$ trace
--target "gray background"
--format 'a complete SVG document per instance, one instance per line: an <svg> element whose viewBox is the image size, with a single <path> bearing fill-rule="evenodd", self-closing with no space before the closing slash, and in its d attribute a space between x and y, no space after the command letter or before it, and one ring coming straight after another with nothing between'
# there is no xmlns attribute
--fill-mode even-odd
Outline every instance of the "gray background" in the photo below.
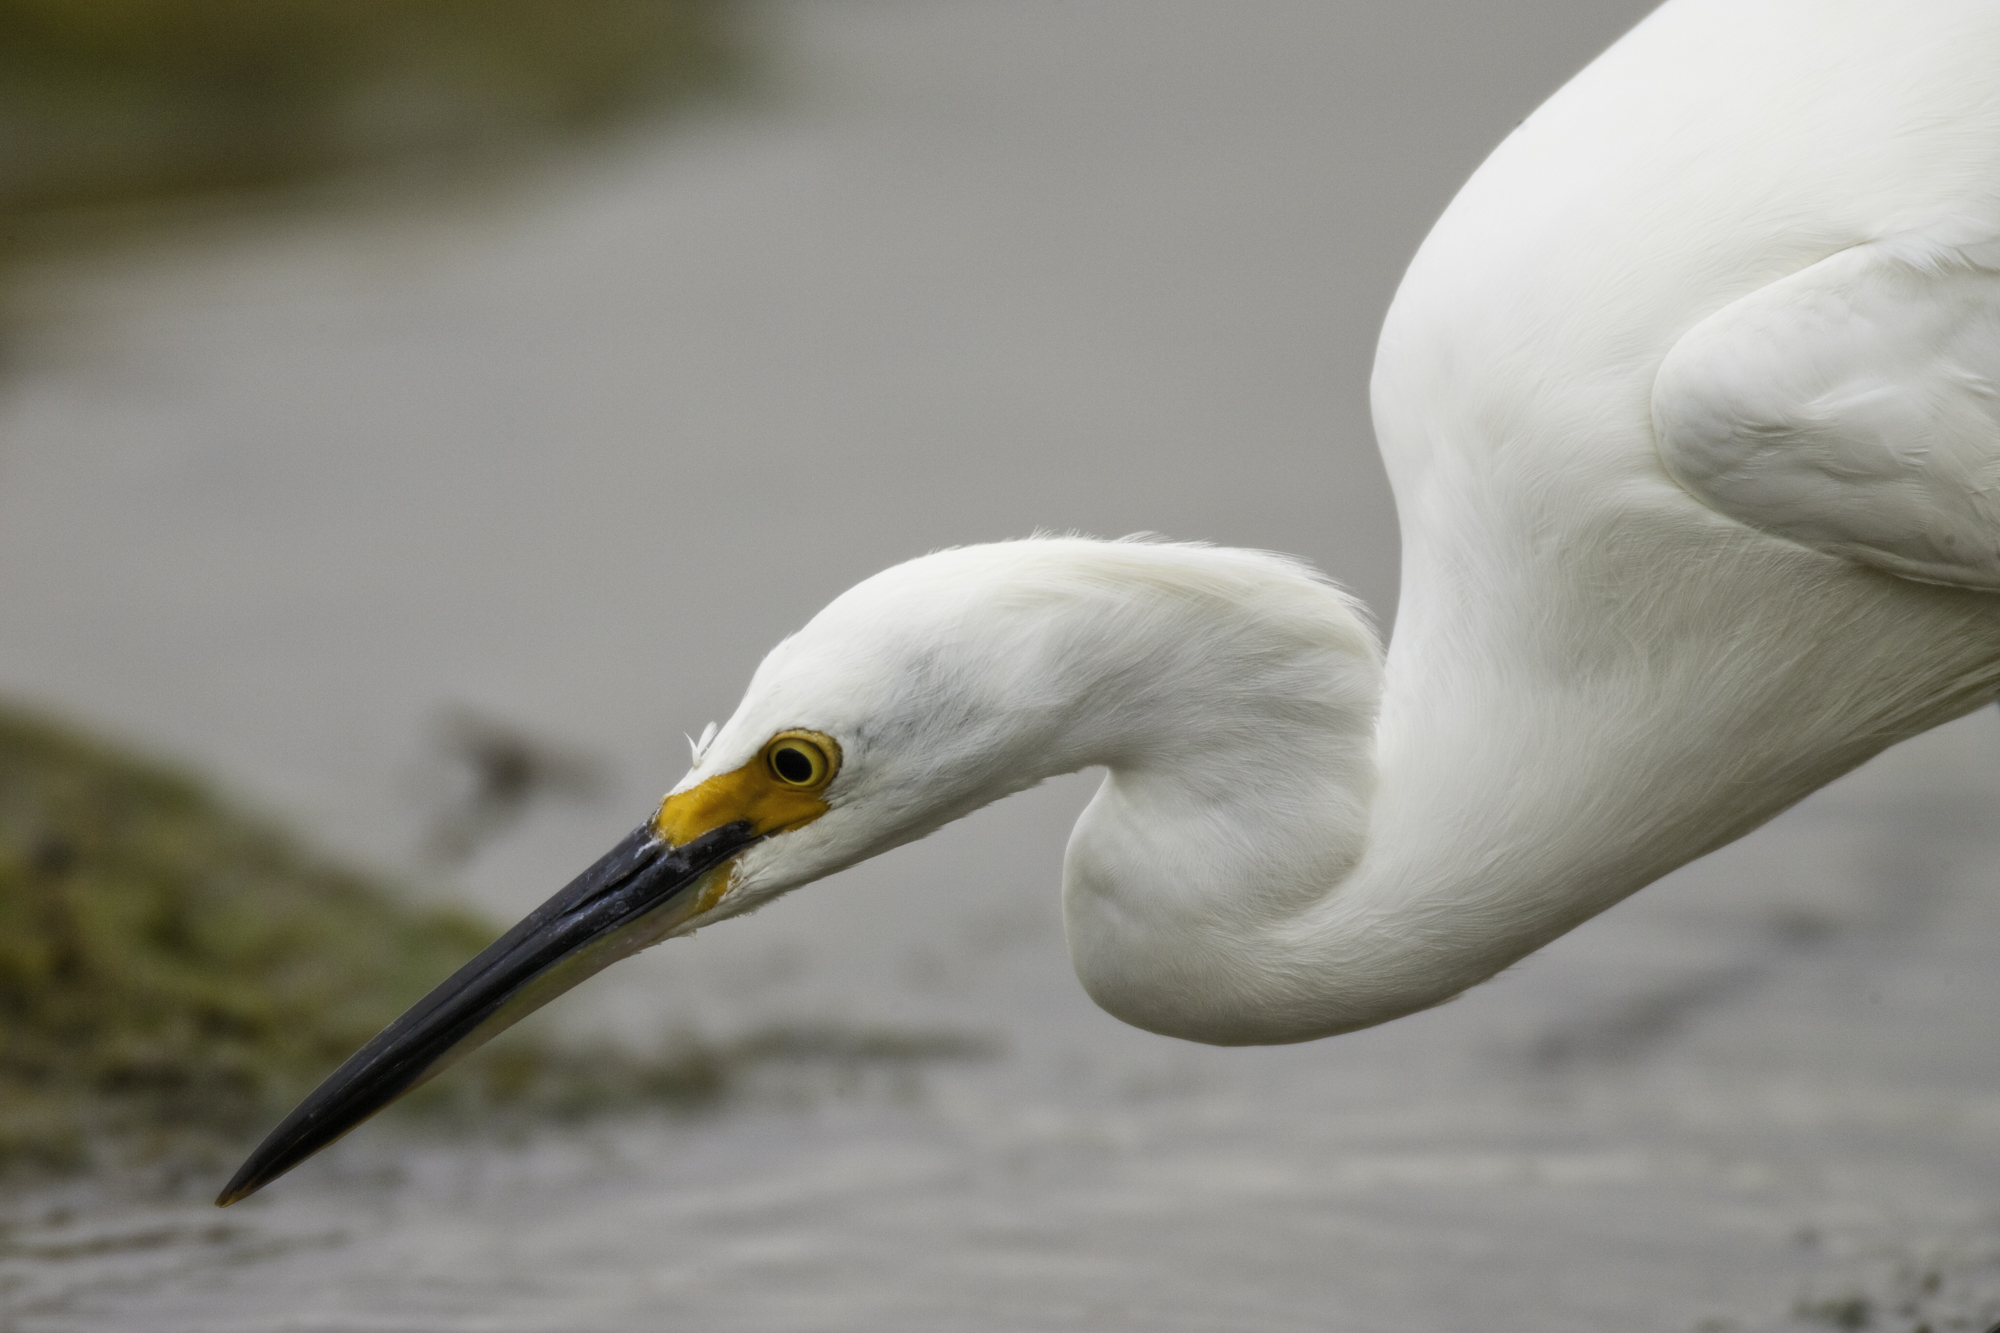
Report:
<svg viewBox="0 0 2000 1333"><path fill-rule="evenodd" d="M644 814L686 765L681 734L727 714L761 651L855 579L931 547L1050 530L1158 532L1302 554L1393 614L1396 524L1367 423L1366 382L1375 331L1407 258L1467 172L1536 103L1641 15L1645 4L819 3L760 10L767 77L738 102L631 134L515 183L416 204L361 193L315 214L192 225L143 252L47 262L28 276L0 412L0 686L204 767L334 849L510 918L534 905ZM1090 779L1065 779L742 921L636 959L564 1002L548 1021L643 1043L799 1021L997 1036L1008 1055L895 1090L765 1098L704 1122L642 1122L451 1146L364 1133L212 1228L196 1202L79 1188L58 1220L13 1203L67 1260L0 1259L0 1306L18 1329L816 1328L1725 1329L1836 1317L1843 1300L1988 1318L1996 1284L1990 952L2000 737L1989 714L1904 748L1743 844L1660 885L1456 1005L1366 1034L1284 1051L1207 1051L1125 1029L1092 1008L1068 975L1055 896L1062 842ZM450 877L417 873L435 717L460 703L607 760L612 788L593 803L548 803Z"/></svg>

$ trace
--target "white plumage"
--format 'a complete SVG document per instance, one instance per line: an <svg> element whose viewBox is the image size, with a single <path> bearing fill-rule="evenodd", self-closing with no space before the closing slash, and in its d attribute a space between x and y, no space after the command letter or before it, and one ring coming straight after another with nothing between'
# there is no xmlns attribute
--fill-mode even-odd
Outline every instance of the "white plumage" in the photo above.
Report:
<svg viewBox="0 0 2000 1333"><path fill-rule="evenodd" d="M933 555L861 585L771 656L690 784L741 763L777 725L922 739L857 753L824 821L747 851L728 909L816 877L1051 773L1103 762L1111 775L1073 834L1064 878L1069 939L1081 979L1104 1007L1142 1027L1218 1043L1300 1040L1371 1024L1447 999L1675 867L1733 839L1884 747L1991 700L2000 686L2000 597L2000 545L2000 5L1985 1L1677 0L1647 20L1516 130L1464 188L1415 258L1385 322L1373 385L1378 432L1404 524L1404 594L1384 674L1349 603L1285 565L1231 552L1055 541ZM931 683L903 690L913 656ZM963 785L928 768L947 754Z"/></svg>
<svg viewBox="0 0 2000 1333"><path fill-rule="evenodd" d="M2000 591L2000 270L2000 242L1949 245L1939 230L1860 243L1724 307L1684 335L1669 353L1654 387L1653 406L1660 455L1674 478L1716 509L1759 529L1910 578Z"/></svg>
<svg viewBox="0 0 2000 1333"><path fill-rule="evenodd" d="M1103 1007L1144 1028L1212 1043L1295 1042L1380 1022L1450 998L1675 867L1733 839L1887 746L1994 699L2000 686L2000 1L1986 0L1673 0L1571 82L1505 140L1452 203L1414 259L1384 324L1372 387L1377 430L1403 522L1403 592L1386 664L1357 605L1293 561L1257 553L1158 543L1046 539L941 552L885 572L846 593L771 653L655 820L343 1068L253 1157L226 1197L241 1197L419 1078L457 1042L480 1040L608 961L657 939L748 910L1054 774L1100 764L1108 775L1070 838L1062 890L1077 974Z"/></svg>
<svg viewBox="0 0 2000 1333"><path fill-rule="evenodd" d="M845 756L824 817L746 850L712 919L758 906L776 894L929 833L947 822L1054 775L1102 764L1110 773L1070 839L1064 885L1066 923L1080 977L1102 1005L1139 1025L1212 1041L1291 1040L1339 1027L1339 993L1320 982L1329 962L1290 938L1361 858L1367 838L1381 667L1376 641L1353 600L1290 560L1260 552L1064 537L943 551L882 573L842 595L764 661L738 710L676 792L749 765L774 732L800 726L837 738Z"/></svg>

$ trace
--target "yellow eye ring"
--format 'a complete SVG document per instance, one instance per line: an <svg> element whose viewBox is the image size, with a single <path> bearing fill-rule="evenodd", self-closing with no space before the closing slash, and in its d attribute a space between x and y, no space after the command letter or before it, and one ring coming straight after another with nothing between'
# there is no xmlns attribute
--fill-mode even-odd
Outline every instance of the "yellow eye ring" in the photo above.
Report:
<svg viewBox="0 0 2000 1333"><path fill-rule="evenodd" d="M839 769L840 749L831 738L816 732L793 730L780 733L767 744L764 754L766 766L773 778L784 787L801 790L816 790L828 784Z"/></svg>

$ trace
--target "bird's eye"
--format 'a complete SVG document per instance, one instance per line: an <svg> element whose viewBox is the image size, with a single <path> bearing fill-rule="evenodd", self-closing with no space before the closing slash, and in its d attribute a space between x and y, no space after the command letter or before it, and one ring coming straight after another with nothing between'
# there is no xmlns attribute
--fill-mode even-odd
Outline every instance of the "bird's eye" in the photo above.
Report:
<svg viewBox="0 0 2000 1333"><path fill-rule="evenodd" d="M830 781L837 767L837 749L829 739L815 733L787 732L773 739L766 749L766 762L773 776L783 785L794 788L816 789Z"/></svg>

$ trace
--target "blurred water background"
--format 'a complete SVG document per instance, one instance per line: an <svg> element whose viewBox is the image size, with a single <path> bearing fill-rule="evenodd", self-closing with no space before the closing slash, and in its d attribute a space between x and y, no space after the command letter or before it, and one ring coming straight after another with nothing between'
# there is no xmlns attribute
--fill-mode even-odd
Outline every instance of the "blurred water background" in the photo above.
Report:
<svg viewBox="0 0 2000 1333"><path fill-rule="evenodd" d="M1647 8L1608 0L1356 5L817 0L742 8L629 6L558 61L517 65L508 43L394 35L393 60L354 37L366 77L287 103L254 78L175 120L158 89L82 118L49 117L77 82L10 74L0 468L0 691L197 768L338 856L498 922L528 911L639 819L685 767L684 735L726 715L762 650L857 578L929 547L1051 530L1152 531L1303 554L1393 615L1396 524L1367 421L1373 331L1424 229L1494 141ZM86 1174L17 1176L0 1199L0 1330L79 1330L1523 1330L1983 1329L2000 1315L1999 1033L2000 722L1990 710L1895 750L1738 845L1675 875L1452 1005L1370 1032L1290 1049L1213 1051L1129 1030L1093 1008L1068 973L1056 893L1063 840L1092 778L1063 779L745 919L624 963L534 1022L528 1041L709 1061L714 1095L589 1116L377 1123L227 1214L206 1206L230 1163L196 1155ZM114 112L159 131L139 147Z"/></svg>

